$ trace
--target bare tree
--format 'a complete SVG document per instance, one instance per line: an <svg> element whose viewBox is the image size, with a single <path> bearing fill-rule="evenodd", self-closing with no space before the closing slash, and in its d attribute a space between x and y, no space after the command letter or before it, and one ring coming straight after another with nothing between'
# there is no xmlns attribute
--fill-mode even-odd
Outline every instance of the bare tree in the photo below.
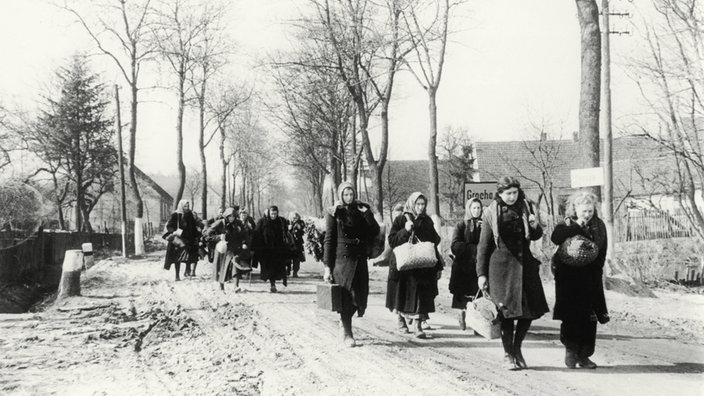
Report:
<svg viewBox="0 0 704 396"><path fill-rule="evenodd" d="M202 175L200 171L196 168L190 168L186 178L186 183L184 187L184 195L186 195L190 201L192 206L195 206L196 199L200 194L200 190L202 187Z"/></svg>
<svg viewBox="0 0 704 396"><path fill-rule="evenodd" d="M474 172L474 147L466 129L462 128L447 127L444 132L440 137L440 153L441 158L444 162L440 168L442 173L445 175L446 185L443 194L449 203L450 215L454 215L455 207L464 208L463 201L464 183L472 180Z"/></svg>
<svg viewBox="0 0 704 396"><path fill-rule="evenodd" d="M223 211L226 207L227 195L227 169L232 155L226 155L227 129L233 128L234 118L233 116L236 110L250 99L252 95L252 90L244 87L231 84L229 85L224 83L219 85L218 91L213 95L206 105L209 111L216 123L216 130L220 137L219 152L222 170L220 191L221 201L220 206ZM239 143L232 141L233 146Z"/></svg>
<svg viewBox="0 0 704 396"><path fill-rule="evenodd" d="M199 126L198 143L201 165L202 178L201 201L201 213L203 217L207 218L208 188L207 159L205 153L205 149L212 139L213 134L206 142L205 138L208 89L208 84L216 73L225 63L224 56L226 49L224 33L221 23L225 12L224 8L217 5L205 4L206 11L202 11L206 15L209 22L203 31L203 38L194 49L194 53L197 65L190 74L189 81L193 88L195 104L198 112Z"/></svg>
<svg viewBox="0 0 704 396"><path fill-rule="evenodd" d="M335 69L351 96L354 103L358 122L356 126L360 133L366 161L371 171L372 181L375 194L375 210L383 216L383 171L388 155L388 115L395 74L398 70L403 53L401 46L400 21L401 1L388 1L382 4L364 0L354 0L343 3L331 2L327 0L313 0L317 14L316 24L322 26L323 36L317 38L326 40L332 46L333 62L327 66ZM368 129L370 116L379 104L381 104L381 134L378 155L374 155Z"/></svg>
<svg viewBox="0 0 704 396"><path fill-rule="evenodd" d="M112 59L130 88L130 118L128 143L128 173L132 195L135 202L136 210L134 226L135 250L136 255L144 255L144 247L142 221L144 206L138 187L135 170L136 136L137 135L139 78L144 65L156 56L157 48L153 39L153 32L149 27L153 17L151 6L151 0L104 0L90 4L96 13L94 24L88 21L87 14L69 5L65 2L62 8L74 15L83 28L93 40L100 52Z"/></svg>
<svg viewBox="0 0 704 396"><path fill-rule="evenodd" d="M636 126L644 137L657 143L672 161L675 170L669 178L659 177L659 183L663 183L662 190L674 193L700 240L704 240L704 214L697 201L703 199L702 187L704 183L704 126L701 119L704 114L704 57L704 35L701 30L704 25L704 11L700 2L696 0L660 0L652 2L655 18L636 27L643 33L647 46L648 55L633 61L634 71L643 96L655 116L655 126L637 122Z"/></svg>
<svg viewBox="0 0 704 396"><path fill-rule="evenodd" d="M418 82L428 94L429 118L430 123L429 130L428 151L430 183L430 213L440 216L440 203L437 148L438 129L437 124L437 105L436 96L440 85L446 52L448 35L448 25L451 10L457 3L446 0L433 0L428 2L424 1L411 1L409 6L403 13L406 30L411 38L416 59L413 63L406 61L409 69ZM425 23L419 15L424 12L435 16ZM435 7L434 13L425 7Z"/></svg>
<svg viewBox="0 0 704 396"><path fill-rule="evenodd" d="M189 75L197 64L195 56L195 48L203 38L203 34L209 23L210 16L205 13L201 12L202 8L192 0L184 0L166 1L162 0L159 5L161 10L158 14L157 22L154 26L154 36L157 41L160 55L166 61L176 78L176 90L178 101L176 120L177 166L179 177L179 184L174 203L178 204L182 197L186 181L186 171L183 159L183 120L187 94L190 87L186 82Z"/></svg>
<svg viewBox="0 0 704 396"><path fill-rule="evenodd" d="M579 140L581 148L580 152L582 156L581 161L583 167L599 167L600 161L599 118L601 87L601 34L599 26L599 11L596 0L576 0L577 13L581 31L581 75L579 115ZM593 192L598 196L600 195L600 187L592 187Z"/></svg>

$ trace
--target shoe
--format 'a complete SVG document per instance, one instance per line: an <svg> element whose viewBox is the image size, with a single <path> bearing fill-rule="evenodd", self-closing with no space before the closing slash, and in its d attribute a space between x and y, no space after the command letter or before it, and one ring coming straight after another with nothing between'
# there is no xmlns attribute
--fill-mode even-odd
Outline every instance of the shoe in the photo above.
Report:
<svg viewBox="0 0 704 396"><path fill-rule="evenodd" d="M503 368L507 370L516 370L517 368L515 361L514 356L508 353L506 353L503 360L502 367Z"/></svg>
<svg viewBox="0 0 704 396"><path fill-rule="evenodd" d="M459 327L462 331L466 330L466 321L465 323L466 312L463 310L459 312L458 319Z"/></svg>
<svg viewBox="0 0 704 396"><path fill-rule="evenodd" d="M178 276L176 276L175 279L175 281L181 281L181 278Z"/></svg>
<svg viewBox="0 0 704 396"><path fill-rule="evenodd" d="M287 287L287 278L284 278L282 281L283 286L286 287Z"/></svg>
<svg viewBox="0 0 704 396"><path fill-rule="evenodd" d="M591 369L595 369L597 368L597 364L592 361L587 357L579 359L578 358L577 365L581 368Z"/></svg>
<svg viewBox="0 0 704 396"><path fill-rule="evenodd" d="M298 272L296 271L294 271L292 277L294 278L298 278Z"/></svg>
<svg viewBox="0 0 704 396"><path fill-rule="evenodd" d="M520 349L515 350L514 358L514 362L517 369L527 369L528 367Z"/></svg>
<svg viewBox="0 0 704 396"><path fill-rule="evenodd" d="M566 349L565 361L565 365L569 368L571 369L575 369L578 359L577 354L573 351Z"/></svg>
<svg viewBox="0 0 704 396"><path fill-rule="evenodd" d="M412 332L409 329L403 316L399 315L398 317L397 328L400 334L408 334Z"/></svg>
<svg viewBox="0 0 704 396"><path fill-rule="evenodd" d="M277 289L275 285L272 285L270 288L270 292L272 293L276 293L277 291Z"/></svg>
<svg viewBox="0 0 704 396"><path fill-rule="evenodd" d="M343 343L347 346L351 348L356 346L356 342L354 338L350 335L345 335L343 339Z"/></svg>
<svg viewBox="0 0 704 396"><path fill-rule="evenodd" d="M233 291L236 293L238 293L242 291L241 287L235 287L237 288Z"/></svg>

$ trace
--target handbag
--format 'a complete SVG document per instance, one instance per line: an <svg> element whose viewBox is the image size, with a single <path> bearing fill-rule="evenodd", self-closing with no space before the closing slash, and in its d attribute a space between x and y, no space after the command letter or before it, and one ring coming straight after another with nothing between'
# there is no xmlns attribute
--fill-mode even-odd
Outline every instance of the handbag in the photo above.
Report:
<svg viewBox="0 0 704 396"><path fill-rule="evenodd" d="M326 282L317 285L317 307L322 310L338 312L342 311L342 289L340 285Z"/></svg>
<svg viewBox="0 0 704 396"><path fill-rule="evenodd" d="M438 260L435 245L431 242L420 242L413 231L407 242L394 248L393 251L396 258L397 271L403 271L422 268L432 268L437 264Z"/></svg>
<svg viewBox="0 0 704 396"><path fill-rule="evenodd" d="M486 292L481 298L479 294L483 292L481 290L476 293L474 298L468 306L465 320L466 324L482 336L488 339L495 339L501 336L500 321L498 318L498 311L495 305Z"/></svg>
<svg viewBox="0 0 704 396"><path fill-rule="evenodd" d="M177 229L173 232L169 233L168 231L162 235L162 238L171 243L175 246L180 248L185 246L185 241L178 235L177 234L178 230L182 232L182 229L180 229L180 223L178 219L178 214L177 217Z"/></svg>
<svg viewBox="0 0 704 396"><path fill-rule="evenodd" d="M558 248L556 252L560 261L567 265L574 267L583 267L593 262L596 258L599 252L599 248L594 242L582 235L575 235L565 240Z"/></svg>

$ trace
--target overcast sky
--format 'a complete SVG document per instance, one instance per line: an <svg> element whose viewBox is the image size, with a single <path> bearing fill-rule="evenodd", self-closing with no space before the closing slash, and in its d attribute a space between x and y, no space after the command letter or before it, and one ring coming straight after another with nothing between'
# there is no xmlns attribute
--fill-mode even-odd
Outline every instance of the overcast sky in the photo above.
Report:
<svg viewBox="0 0 704 396"><path fill-rule="evenodd" d="M440 126L452 125L467 128L476 141L517 140L525 137L530 123L545 121L567 137L577 129L580 71L580 37L575 2L568 0L475 0L467 2L450 25L454 32L448 49L445 68L438 96ZM42 91L51 80L53 71L77 51L95 52L92 42L67 13L42 0L1 0L0 5L0 47L4 53L0 66L0 101L6 104L21 103L27 106L37 102ZM291 19L296 17L298 7L306 0L239 0L234 4L229 30L238 45L237 63L232 77L265 78L258 66L263 55L272 50L287 48ZM138 135L137 164L150 173L175 173L176 154L173 136L175 123L175 98L163 91L144 95L148 102L141 105ZM409 74L402 74L398 80L390 114L390 151L392 159L425 159L428 128L427 101L426 94ZM633 83L623 74L620 60L631 53L635 43L632 36L612 37L614 109L616 123L625 114L632 113L638 99ZM187 114L185 138L191 149L185 152L187 165L197 166L195 114ZM103 73L106 82L124 85L112 64L104 58L93 59L94 69ZM612 0L612 9L631 11L632 2ZM618 28L626 28L626 23L618 20L613 23ZM213 177L218 172L213 165Z"/></svg>

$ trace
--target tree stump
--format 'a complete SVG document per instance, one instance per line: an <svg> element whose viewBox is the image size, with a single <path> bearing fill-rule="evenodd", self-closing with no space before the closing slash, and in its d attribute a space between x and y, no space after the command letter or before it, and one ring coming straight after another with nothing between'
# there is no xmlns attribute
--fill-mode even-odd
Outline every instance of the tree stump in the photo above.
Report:
<svg viewBox="0 0 704 396"><path fill-rule="evenodd" d="M67 297L80 295L80 276L83 265L83 254L82 250L75 249L77 250L66 250L62 268L62 275L59 287L58 298L61 299Z"/></svg>

